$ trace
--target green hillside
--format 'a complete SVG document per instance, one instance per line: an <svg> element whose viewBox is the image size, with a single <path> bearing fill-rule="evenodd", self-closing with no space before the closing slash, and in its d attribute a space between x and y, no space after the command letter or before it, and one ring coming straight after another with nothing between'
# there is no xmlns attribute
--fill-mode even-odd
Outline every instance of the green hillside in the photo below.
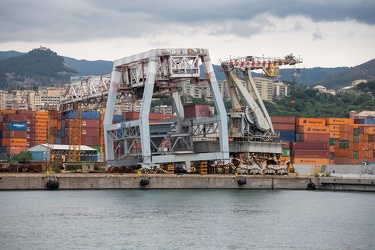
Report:
<svg viewBox="0 0 375 250"><path fill-rule="evenodd" d="M70 76L77 75L77 71L68 67L65 63L63 58L52 51L48 49L44 50L40 49L35 49L25 54L9 58L5 60L0 61L0 88L9 88L18 86L22 87L39 86L46 86L56 84L68 83L70 80Z"/></svg>

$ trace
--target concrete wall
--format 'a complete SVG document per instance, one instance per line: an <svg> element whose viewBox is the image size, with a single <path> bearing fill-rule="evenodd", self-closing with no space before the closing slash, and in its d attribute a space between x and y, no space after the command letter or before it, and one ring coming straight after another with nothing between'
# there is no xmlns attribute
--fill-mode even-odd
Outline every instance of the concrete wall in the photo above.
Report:
<svg viewBox="0 0 375 250"><path fill-rule="evenodd" d="M350 174L375 174L375 165L364 166L360 165L319 165L299 164L295 164L294 166L296 170L301 176L312 175L313 173L313 167L316 166L321 166L322 168L322 173L329 173Z"/></svg>
<svg viewBox="0 0 375 250"><path fill-rule="evenodd" d="M49 179L55 179L59 181L59 189L136 189L140 188L153 189L225 189L306 189L310 179L306 177L302 178L292 178L284 176L245 176L223 175L189 175L149 174L145 175L127 174L58 174L49 176L42 174L6 174L0 176L0 190L17 190L21 189L30 190L46 189L46 184ZM149 184L143 187L140 184L141 179L149 180ZM237 184L239 179L247 181L242 185Z"/></svg>

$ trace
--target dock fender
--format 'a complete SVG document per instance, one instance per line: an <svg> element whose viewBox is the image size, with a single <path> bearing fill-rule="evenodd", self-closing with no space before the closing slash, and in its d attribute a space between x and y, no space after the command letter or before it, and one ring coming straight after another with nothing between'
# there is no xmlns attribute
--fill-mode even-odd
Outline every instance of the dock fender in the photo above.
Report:
<svg viewBox="0 0 375 250"><path fill-rule="evenodd" d="M309 190L315 190L316 189L316 185L310 180L310 183L308 183L307 188Z"/></svg>
<svg viewBox="0 0 375 250"><path fill-rule="evenodd" d="M239 178L237 181L238 185L241 185L239 186L244 185L247 183L245 178Z"/></svg>
<svg viewBox="0 0 375 250"><path fill-rule="evenodd" d="M46 188L50 190L55 190L59 188L59 181L57 180L48 180L46 184Z"/></svg>
<svg viewBox="0 0 375 250"><path fill-rule="evenodd" d="M140 185L143 186L147 186L149 184L150 180L145 178L141 178L140 181Z"/></svg>

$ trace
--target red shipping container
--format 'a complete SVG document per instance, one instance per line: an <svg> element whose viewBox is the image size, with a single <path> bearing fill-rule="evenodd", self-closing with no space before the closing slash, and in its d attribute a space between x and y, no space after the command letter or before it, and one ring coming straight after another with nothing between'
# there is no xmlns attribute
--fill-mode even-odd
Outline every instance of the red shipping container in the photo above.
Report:
<svg viewBox="0 0 375 250"><path fill-rule="evenodd" d="M294 143L293 144L293 150L328 150L329 148L329 143L327 142L296 142Z"/></svg>
<svg viewBox="0 0 375 250"><path fill-rule="evenodd" d="M295 130L295 124L288 123L290 124L284 123L274 123L272 124L275 131L276 130Z"/></svg>
<svg viewBox="0 0 375 250"><path fill-rule="evenodd" d="M3 122L26 122L27 118L26 119L26 115L20 114L6 114L8 115L4 115L3 120Z"/></svg>
<svg viewBox="0 0 375 250"><path fill-rule="evenodd" d="M100 137L98 136L82 136L81 139L81 145L93 146L100 145Z"/></svg>
<svg viewBox="0 0 375 250"><path fill-rule="evenodd" d="M34 147L36 145L35 140L28 140L26 143L26 147L29 148Z"/></svg>
<svg viewBox="0 0 375 250"><path fill-rule="evenodd" d="M82 136L100 136L100 132L99 128L82 128Z"/></svg>
<svg viewBox="0 0 375 250"><path fill-rule="evenodd" d="M26 134L26 138L28 141L32 141L36 139L35 138L36 134L34 133L28 133Z"/></svg>
<svg viewBox="0 0 375 250"><path fill-rule="evenodd" d="M16 114L17 113L18 114L22 114L29 118L35 118L36 114L36 111L24 110L17 110Z"/></svg>
<svg viewBox="0 0 375 250"><path fill-rule="evenodd" d="M299 134L299 142L329 142L329 134Z"/></svg>
<svg viewBox="0 0 375 250"><path fill-rule="evenodd" d="M36 119L34 118L27 118L27 120L26 121L28 126L31 125L31 126L35 126L36 124Z"/></svg>
<svg viewBox="0 0 375 250"><path fill-rule="evenodd" d="M290 117L274 116L269 117L271 118L272 123L276 123L291 124L295 124L295 117Z"/></svg>
<svg viewBox="0 0 375 250"><path fill-rule="evenodd" d="M98 128L100 127L100 123L99 120L81 120L81 127L92 128ZM65 122L65 127L68 128L74 126L75 120L73 119L66 119Z"/></svg>
<svg viewBox="0 0 375 250"><path fill-rule="evenodd" d="M26 138L27 132L27 131L8 130L4 130L3 133L3 138Z"/></svg>
<svg viewBox="0 0 375 250"><path fill-rule="evenodd" d="M207 104L187 104L189 105L184 105L184 110L185 118L204 117L208 117L210 116L210 112L209 105Z"/></svg>
<svg viewBox="0 0 375 250"><path fill-rule="evenodd" d="M310 158L329 158L330 156L330 152L327 150L293 150L293 157L298 158L305 158L303 157Z"/></svg>
<svg viewBox="0 0 375 250"><path fill-rule="evenodd" d="M27 132L34 133L35 133L36 129L36 126L30 125L31 126L27 126Z"/></svg>

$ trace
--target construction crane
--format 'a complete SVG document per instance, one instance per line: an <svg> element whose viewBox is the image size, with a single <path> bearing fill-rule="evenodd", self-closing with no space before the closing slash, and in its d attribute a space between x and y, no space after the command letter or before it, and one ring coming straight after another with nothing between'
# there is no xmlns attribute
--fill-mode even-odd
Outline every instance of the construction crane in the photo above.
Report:
<svg viewBox="0 0 375 250"><path fill-rule="evenodd" d="M280 158L282 154L282 147L280 143L274 142L278 135L273 128L271 120L256 86L251 74L252 70L262 69L268 76L274 76L278 74L278 67L284 65L294 65L303 61L296 58L291 54L282 58L270 58L247 56L232 60L224 61L221 65L226 77L226 81L230 94L232 104L232 108L228 113L230 125L229 131L229 135L231 143L231 154L238 164L240 172L259 173L262 171L267 174L280 174L287 173L287 166L281 162ZM252 142L252 147L242 147L240 142ZM265 162L266 168L262 169Z"/></svg>

